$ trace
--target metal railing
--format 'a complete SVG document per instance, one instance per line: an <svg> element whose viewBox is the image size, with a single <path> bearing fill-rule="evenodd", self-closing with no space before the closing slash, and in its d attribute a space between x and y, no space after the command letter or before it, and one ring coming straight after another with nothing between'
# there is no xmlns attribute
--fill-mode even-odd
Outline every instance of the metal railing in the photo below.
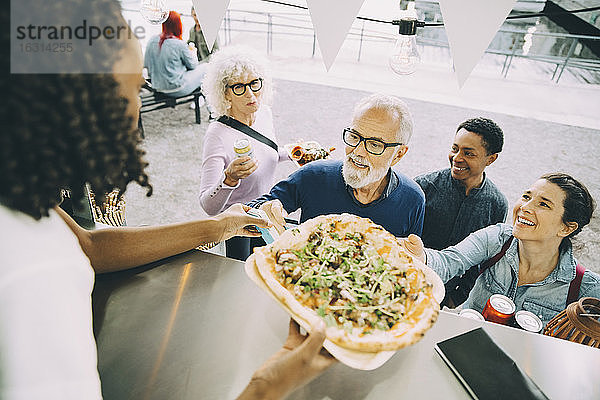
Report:
<svg viewBox="0 0 600 400"><path fill-rule="evenodd" d="M543 37L563 40L563 49L568 49L564 55L541 54L523 54L523 45L525 40L522 38L514 45L510 54L503 53L506 56L502 71L505 78L515 57L519 57L541 62L554 64L555 66L551 79L558 82L567 67L593 71L600 71L600 60L586 58L576 57L575 52L582 40L590 40L597 41L600 45L600 38L592 36L542 32L537 32L531 36ZM527 36L527 32L504 29L501 32Z"/></svg>
<svg viewBox="0 0 600 400"><path fill-rule="evenodd" d="M498 63L501 75L506 78L516 59L524 59L538 63L554 65L551 80L558 83L566 69L579 69L578 78L583 79L590 83L600 83L600 59L587 57L582 57L577 54L583 47L582 41L595 41L600 45L600 37L546 32L534 32L503 28L499 30L486 53L503 57ZM311 58L316 54L316 37L309 14L277 12L259 12L236 10L227 10L222 30L222 34L226 45L232 41L232 31L266 35L266 52L270 55L273 51L274 36L304 38L312 42ZM356 60L360 62L364 47L374 43L391 43L397 39L396 26L361 20L356 20L346 38L358 42ZM433 47L450 48L444 34L428 35L417 34L417 42L421 48ZM525 47L526 43L542 42L542 48L552 41L560 45L555 55L548 52L531 52ZM507 46L493 46L493 43L513 42Z"/></svg>

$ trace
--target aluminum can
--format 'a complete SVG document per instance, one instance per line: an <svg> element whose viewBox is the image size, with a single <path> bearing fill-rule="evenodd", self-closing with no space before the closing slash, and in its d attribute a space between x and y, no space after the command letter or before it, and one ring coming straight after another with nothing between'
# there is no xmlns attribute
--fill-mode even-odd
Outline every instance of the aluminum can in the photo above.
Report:
<svg viewBox="0 0 600 400"><path fill-rule="evenodd" d="M531 332L536 333L540 333L543 327L543 324L540 318L536 315L531 312L525 310L521 310L516 312L514 318L514 323L515 327Z"/></svg>
<svg viewBox="0 0 600 400"><path fill-rule="evenodd" d="M246 156L253 157L253 151L251 147L250 142L248 139L239 139L234 142L234 153L235 151L237 157L242 157Z"/></svg>
<svg viewBox="0 0 600 400"><path fill-rule="evenodd" d="M462 309L459 313L460 316L467 318L481 321L485 321L485 320L482 314L481 315L478 311L471 309Z"/></svg>
<svg viewBox="0 0 600 400"><path fill-rule="evenodd" d="M512 319L515 313L516 307L513 301L509 298L500 294L493 294L488 300L485 306L482 314L486 321L494 322L505 325L510 325Z"/></svg>

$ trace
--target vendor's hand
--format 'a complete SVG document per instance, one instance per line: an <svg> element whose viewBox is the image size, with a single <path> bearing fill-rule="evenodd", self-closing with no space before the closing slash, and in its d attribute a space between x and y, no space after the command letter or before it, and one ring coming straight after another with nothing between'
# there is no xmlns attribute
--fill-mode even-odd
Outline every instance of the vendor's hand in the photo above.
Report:
<svg viewBox="0 0 600 400"><path fill-rule="evenodd" d="M410 254L424 263L426 262L426 258L424 250L424 246L422 241L420 237L414 234L411 234L406 238L399 239L399 240L404 249Z"/></svg>
<svg viewBox="0 0 600 400"><path fill-rule="evenodd" d="M257 169L259 164L257 160L247 156L243 156L235 159L229 164L225 170L225 178L224 183L229 186L236 186L240 179L243 179L249 176Z"/></svg>
<svg viewBox="0 0 600 400"><path fill-rule="evenodd" d="M270 220L280 234L285 231L285 218L288 214L283 207L282 203L278 200L273 200L263 203L259 208L264 211L265 211Z"/></svg>
<svg viewBox="0 0 600 400"><path fill-rule="evenodd" d="M254 374L249 385L237 400L260 399L281 399L294 390L306 384L331 366L336 361L322 346L325 336L325 324L320 319L318 326L313 326L312 331L308 337L301 335L299 325L291 318L289 326L289 335L283 347L266 361Z"/></svg>
<svg viewBox="0 0 600 400"><path fill-rule="evenodd" d="M255 225L263 228L267 228L271 226L269 222L257 217L252 216L246 213L251 209L248 206L240 204L236 204L214 217L220 222L219 227L223 229L221 237L218 241L226 240L234 236L259 236L261 235L259 231L248 229Z"/></svg>

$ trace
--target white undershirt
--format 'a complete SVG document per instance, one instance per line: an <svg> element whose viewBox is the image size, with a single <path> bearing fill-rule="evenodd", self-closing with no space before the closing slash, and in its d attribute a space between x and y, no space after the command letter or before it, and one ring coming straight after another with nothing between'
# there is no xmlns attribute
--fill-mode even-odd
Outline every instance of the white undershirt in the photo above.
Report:
<svg viewBox="0 0 600 400"><path fill-rule="evenodd" d="M49 217L37 221L26 215L0 205L0 304L0 399L7 400L75 400L102 399L99 376L98 377L96 348L92 328L91 294L94 281L94 274L89 261L82 251L76 238L61 218L52 209Z"/></svg>

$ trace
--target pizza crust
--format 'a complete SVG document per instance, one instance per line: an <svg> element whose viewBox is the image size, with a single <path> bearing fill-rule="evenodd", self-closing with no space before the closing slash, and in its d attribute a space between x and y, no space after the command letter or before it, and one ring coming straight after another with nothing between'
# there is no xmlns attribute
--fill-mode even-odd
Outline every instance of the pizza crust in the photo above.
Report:
<svg viewBox="0 0 600 400"><path fill-rule="evenodd" d="M259 249L255 249L254 253L256 257L256 263L260 274L265 283L273 293L278 300L293 312L296 316L305 321L311 326L315 326L320 318L317 313L301 304L288 289L285 288L274 276L272 272L272 267L275 263L275 260L268 251L264 247Z"/></svg>
<svg viewBox="0 0 600 400"><path fill-rule="evenodd" d="M337 326L329 326L326 330L326 336L330 341L343 348L365 352L376 352L394 350L410 345L418 341L436 320L439 312L439 305L433 290L435 286L443 285L440 280L426 284L431 272L437 277L433 271L428 271L428 267L406 254L397 241L395 237L376 224L367 219L347 214L319 216L302 224L296 229L286 231L273 243L268 246L255 249L255 261L259 274L274 296L296 317L314 326L321 318L314 309L301 303L276 277L276 264L275 255L279 250L288 249L300 250L304 247L313 231L323 224L335 224L335 231L340 233L351 232L361 232L366 239L389 264L395 267L408 269L407 277L412 277L411 286L419 286L418 297L414 310L410 299L406 300L407 309L412 309L410 315L414 316L397 323L390 330L373 329L367 334L363 334L363 328L355 326L349 331Z"/></svg>
<svg viewBox="0 0 600 400"><path fill-rule="evenodd" d="M366 371L373 370L379 367L389 360L395 353L395 351L367 352L362 352L345 348L337 345L326 338L323 343L323 347L333 356L342 363L352 368ZM312 326L293 313L289 308L279 301L265 283L258 271L255 260L255 256L253 253L246 261L244 267L246 273L253 282L272 298L279 303L282 308L301 326L308 332L311 332Z"/></svg>

